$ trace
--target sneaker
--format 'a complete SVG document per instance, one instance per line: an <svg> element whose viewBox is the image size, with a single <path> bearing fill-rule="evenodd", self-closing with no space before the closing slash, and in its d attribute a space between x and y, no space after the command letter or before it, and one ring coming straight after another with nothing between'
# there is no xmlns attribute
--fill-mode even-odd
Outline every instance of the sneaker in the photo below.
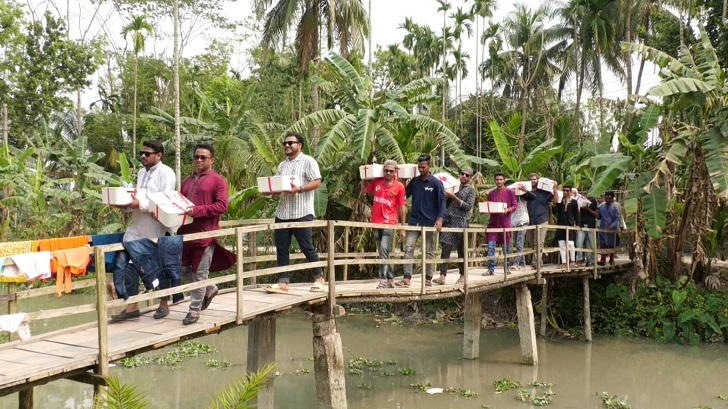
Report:
<svg viewBox="0 0 728 409"><path fill-rule="evenodd" d="M185 317L182 322L185 325L189 325L194 323L198 321L199 319L199 313L198 315L194 315L192 312L188 312L188 313Z"/></svg>
<svg viewBox="0 0 728 409"><path fill-rule="evenodd" d="M139 310L131 311L133 312L128 312L124 309L120 314L114 315L111 316L111 321L112 323L116 322L120 322L132 319L138 319L141 315Z"/></svg>
<svg viewBox="0 0 728 409"><path fill-rule="evenodd" d="M426 279L425 286L428 287L432 287L432 279Z"/></svg>
<svg viewBox="0 0 728 409"><path fill-rule="evenodd" d="M212 300L218 293L218 288L216 285L215 288L209 295L205 293L201 306L201 310L206 310L209 306Z"/></svg>
<svg viewBox="0 0 728 409"><path fill-rule="evenodd" d="M493 270L489 270L481 275L486 276L492 276L494 275L494 271Z"/></svg>

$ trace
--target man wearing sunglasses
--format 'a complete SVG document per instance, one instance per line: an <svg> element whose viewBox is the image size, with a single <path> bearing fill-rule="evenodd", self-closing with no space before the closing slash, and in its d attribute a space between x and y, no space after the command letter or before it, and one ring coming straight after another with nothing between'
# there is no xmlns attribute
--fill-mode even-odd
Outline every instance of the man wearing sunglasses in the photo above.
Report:
<svg viewBox="0 0 728 409"><path fill-rule="evenodd" d="M180 193L195 205L187 210L186 214L194 218L192 223L182 226L178 230L178 234L188 234L213 231L219 229L219 217L228 209L228 184L226 180L212 169L215 159L215 151L213 146L209 144L200 144L196 147L193 160L195 172L182 182ZM189 284L207 280L210 272L225 270L234 264L235 256L219 245L216 237L184 242L182 260L182 276ZM200 316L200 311L207 309L218 292L217 286L212 285L191 290L189 311L183 320L183 325L189 325L197 322Z"/></svg>
<svg viewBox="0 0 728 409"><path fill-rule="evenodd" d="M140 159L143 166L137 176L137 189L143 189L148 193L161 192L175 189L176 179L174 171L168 166L162 163L164 148L160 142L151 140L143 143ZM132 202L123 208L132 210L132 217L123 238L124 243L145 238L152 240L166 235L167 229L162 223L155 219L149 211L149 203L146 195L132 195ZM115 259L113 274L115 289L118 297L126 299L132 296L138 295L139 287L140 272L137 265L129 263L130 255L125 251L119 251ZM131 303L119 314L111 316L112 323L141 317L136 303ZM160 303L160 308L167 308L167 300L163 299Z"/></svg>
<svg viewBox="0 0 728 409"><path fill-rule="evenodd" d="M397 180L396 175L398 163L393 160L384 161L384 177L375 179L369 183L365 180L361 181L362 192L370 193L373 197L371 220L372 223L391 225L397 225L398 219L405 225L406 209L405 188L403 184ZM381 259L389 259L389 254L393 233L393 229L373 229L372 231L378 252ZM394 288L394 277L391 265L382 263L379 267L379 280L378 289L387 288ZM405 231L401 230L401 238L404 242Z"/></svg>
<svg viewBox="0 0 728 409"><path fill-rule="evenodd" d="M445 192L442 182L430 173L431 161L430 155L424 154L418 157L418 168L420 175L410 181L406 188L406 197L412 197L410 215L408 221L408 226L418 226L435 227L436 231L440 232L446 209L445 198ZM415 245L420 236L420 231L406 231L404 259L413 259ZM425 235L426 245L426 254L429 259L434 259L435 254L435 232L427 231ZM411 287L412 264L404 264L404 279L396 282L395 287ZM432 286L432 280L434 268L433 264L427 264L425 274L426 286Z"/></svg>
<svg viewBox="0 0 728 409"><path fill-rule="evenodd" d="M320 169L315 159L303 153L304 139L301 134L294 132L287 132L283 144L283 149L288 158L279 164L277 175L283 175L287 176L296 175L300 178L300 186L292 185L291 190L279 193L280 197L275 218L275 223L288 223L313 221L315 212L314 205L314 191L322 185ZM312 227L276 229L274 235L277 254L277 266L286 266L290 265L290 251L291 239L294 235L308 262L316 262L320 260L312 239ZM274 293L287 292L289 288L289 272L279 274L278 283L268 287L266 291ZM311 291L324 291L324 285L323 270L318 267L313 269L314 282L310 288Z"/></svg>
<svg viewBox="0 0 728 409"><path fill-rule="evenodd" d="M472 175L472 169L468 167L464 167L460 173L460 187L457 193L446 192L447 206L443 224L445 227L460 228L466 228L470 225L472 209L474 205L476 196L475 188L469 185ZM440 235L440 242L442 250L441 257L444 261L449 258L452 250L457 248L458 258L464 258L465 252L463 237L463 233L449 232L445 232ZM440 264L440 277L432 281L436 284L444 285L449 264L450 263L444 262ZM460 276L456 284L464 283L464 263L460 262L458 265Z"/></svg>

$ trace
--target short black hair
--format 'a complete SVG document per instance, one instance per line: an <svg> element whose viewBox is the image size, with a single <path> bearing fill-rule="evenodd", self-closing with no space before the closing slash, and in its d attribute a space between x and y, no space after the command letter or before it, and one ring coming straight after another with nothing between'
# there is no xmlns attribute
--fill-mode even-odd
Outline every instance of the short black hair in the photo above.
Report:
<svg viewBox="0 0 728 409"><path fill-rule="evenodd" d="M162 143L155 140L148 140L143 143L143 146L146 147L153 149L155 153L160 153L164 154L164 148Z"/></svg>
<svg viewBox="0 0 728 409"><path fill-rule="evenodd" d="M292 136L296 138L299 143L300 143L302 148L305 144L304 137L299 133L291 131L288 131L285 136L286 138Z"/></svg>
<svg viewBox="0 0 728 409"><path fill-rule="evenodd" d="M506 180L504 184L506 185L504 186L509 186L513 184L514 182L515 184L515 181L511 179L507 179L509 180Z"/></svg>
<svg viewBox="0 0 728 409"><path fill-rule="evenodd" d="M195 151L198 149L204 149L209 151L212 158L216 157L215 156L215 150L212 144L204 143L200 143L195 147Z"/></svg>
<svg viewBox="0 0 728 409"><path fill-rule="evenodd" d="M417 161L418 163L423 162L427 162L431 167L431 156L428 154L422 154L418 157Z"/></svg>
<svg viewBox="0 0 728 409"><path fill-rule="evenodd" d="M505 180L506 175L505 174L501 172L498 172L494 174L494 179L499 176L503 177Z"/></svg>
<svg viewBox="0 0 728 409"><path fill-rule="evenodd" d="M608 191L604 193L604 197L610 196L610 197L614 198L614 196L615 196L613 191Z"/></svg>
<svg viewBox="0 0 728 409"><path fill-rule="evenodd" d="M564 189L565 189L569 188L567 189L571 189L574 187L570 185L565 185L561 188Z"/></svg>

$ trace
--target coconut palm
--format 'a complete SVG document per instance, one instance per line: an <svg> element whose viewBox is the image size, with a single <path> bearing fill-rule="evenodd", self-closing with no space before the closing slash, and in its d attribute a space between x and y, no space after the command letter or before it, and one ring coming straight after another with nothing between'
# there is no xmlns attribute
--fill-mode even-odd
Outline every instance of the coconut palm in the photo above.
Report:
<svg viewBox="0 0 728 409"><path fill-rule="evenodd" d="M263 34L261 44L267 47L279 45L285 46L285 37L291 26L296 26L295 48L301 74L307 75L310 63L320 55L319 42L319 30L322 25L326 27L326 45L328 50L333 50L337 39L340 54L347 56L353 50L363 49L363 41L369 34L369 28L367 22L367 13L361 0L277 0L273 6L274 0L253 0L253 8L260 14L265 13Z"/></svg>
<svg viewBox="0 0 728 409"><path fill-rule="evenodd" d="M124 38L131 37L133 47L134 59L134 79L133 102L133 118L132 141L132 153L136 152L136 130L137 108L137 96L138 74L138 59L139 53L143 51L145 47L145 34L149 34L153 31L153 27L146 19L145 15L138 15L133 17L131 22L122 28L121 34Z"/></svg>

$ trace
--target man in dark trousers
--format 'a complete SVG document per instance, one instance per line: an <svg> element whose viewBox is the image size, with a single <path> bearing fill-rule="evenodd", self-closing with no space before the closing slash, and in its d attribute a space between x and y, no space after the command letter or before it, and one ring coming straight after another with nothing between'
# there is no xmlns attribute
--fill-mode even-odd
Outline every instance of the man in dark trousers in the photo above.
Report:
<svg viewBox="0 0 728 409"><path fill-rule="evenodd" d="M408 226L421 226L434 227L440 232L446 210L445 192L442 182L430 173L431 159L430 155L424 154L418 157L418 168L420 175L412 180L406 187L406 196L412 198L410 215L408 221ZM417 231L406 231L404 259L413 259L415 245L421 234ZM428 230L425 234L426 246L426 254L429 259L435 259L435 233ZM411 287L412 264L404 264L404 279L396 282L395 287ZM434 267L431 263L426 265L426 285L431 287Z"/></svg>
<svg viewBox="0 0 728 409"><path fill-rule="evenodd" d="M539 174L532 173L528 176L531 183L531 191L525 193L522 197L526 200L530 226L539 226L548 225L550 216L550 210L549 208L554 196L554 192L537 189ZM537 230L529 230L527 234L527 238L532 248L536 248L538 242L538 248L542 250L548 230L544 228ZM538 256L534 254L531 264L534 269L537 267Z"/></svg>
<svg viewBox="0 0 728 409"><path fill-rule="evenodd" d="M568 185L563 185L563 198L559 203L558 199L558 195L554 195L553 202L554 203L553 212L557 217L557 225L564 226L575 227L579 225L580 219L579 208L576 200L572 195L572 186ZM556 229L555 241L559 244L561 263L560 268L566 268L567 247L571 263L575 263L575 256L574 243L576 235L576 230L570 230L568 236L566 229Z"/></svg>

